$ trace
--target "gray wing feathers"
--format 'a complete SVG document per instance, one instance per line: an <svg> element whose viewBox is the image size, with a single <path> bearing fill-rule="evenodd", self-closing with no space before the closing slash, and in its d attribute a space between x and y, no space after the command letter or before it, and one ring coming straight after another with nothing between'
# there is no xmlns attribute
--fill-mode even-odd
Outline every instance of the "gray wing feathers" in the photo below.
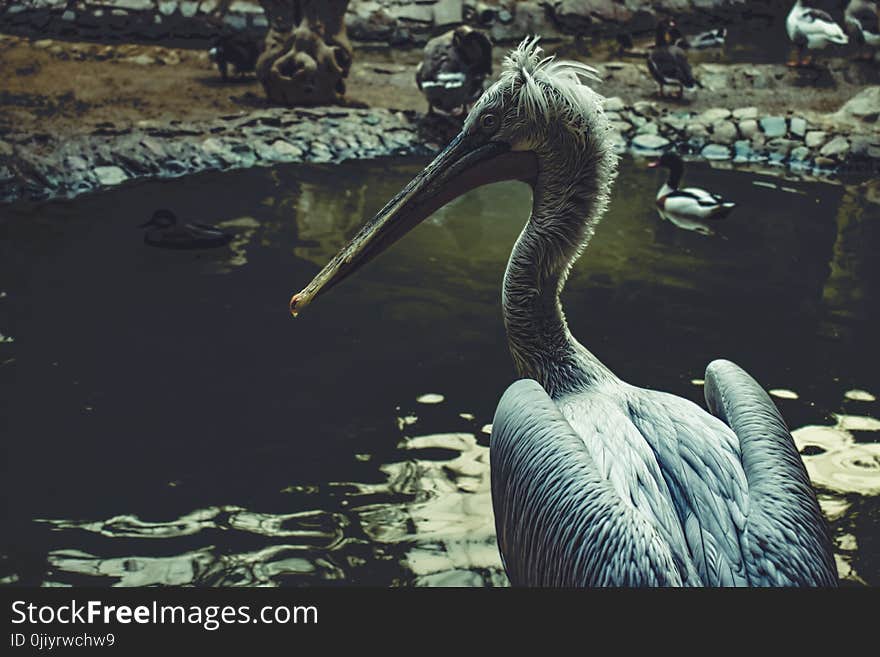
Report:
<svg viewBox="0 0 880 657"><path fill-rule="evenodd" d="M783 419L765 391L743 370L729 361L715 360L707 367L705 379L705 397L710 410L731 427L740 442L743 466L748 482L750 505L744 543L747 570L751 585L788 586L836 586L837 576L830 538L807 474L793 440Z"/></svg>
<svg viewBox="0 0 880 657"><path fill-rule="evenodd" d="M687 567L678 563L668 545L644 517L622 501L609 482L602 478L583 442L541 386L533 380L521 380L510 386L500 401L494 418L490 448L493 505L499 546L507 573L513 585L544 586L679 586L683 583L682 570Z"/></svg>

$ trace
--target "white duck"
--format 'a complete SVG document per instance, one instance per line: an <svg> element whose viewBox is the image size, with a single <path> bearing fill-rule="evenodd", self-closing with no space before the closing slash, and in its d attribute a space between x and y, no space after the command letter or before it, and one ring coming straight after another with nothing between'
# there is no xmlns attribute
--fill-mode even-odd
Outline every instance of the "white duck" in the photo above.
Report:
<svg viewBox="0 0 880 657"><path fill-rule="evenodd" d="M848 43L848 38L842 29L826 11L804 6L800 0L797 1L786 18L786 28L789 38L798 47L798 57L796 61L789 62L789 66L802 66L810 64L810 57L804 58L804 50L818 50L826 48L831 43L844 45Z"/></svg>
<svg viewBox="0 0 880 657"><path fill-rule="evenodd" d="M718 195L696 187L679 188L683 174L684 166L682 159L677 153L666 152L656 161L648 165L651 168L661 167L669 169L668 179L659 190L656 199L656 203L660 216L681 228L709 235L714 234L708 224L726 217L735 208L736 204L725 200Z"/></svg>

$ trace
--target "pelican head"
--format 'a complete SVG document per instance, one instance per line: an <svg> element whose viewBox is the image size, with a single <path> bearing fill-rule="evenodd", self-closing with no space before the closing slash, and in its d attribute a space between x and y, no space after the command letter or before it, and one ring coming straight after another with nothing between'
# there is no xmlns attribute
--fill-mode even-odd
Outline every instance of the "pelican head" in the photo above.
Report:
<svg viewBox="0 0 880 657"><path fill-rule="evenodd" d="M597 75L594 69L582 63L559 61L543 55L536 38L529 38L507 56L501 76L475 103L460 132L449 145L351 240L302 291L291 297L290 310L294 317L315 298L360 268L445 204L476 187L505 180L519 180L531 185L535 193L555 205L540 217L534 210L530 222L566 223L556 234L566 235L558 259L565 260L565 251L577 250L589 235L591 222L605 206L616 167L616 157L607 138L608 124L602 109L602 98L582 82ZM582 206L580 210L561 211Z"/></svg>

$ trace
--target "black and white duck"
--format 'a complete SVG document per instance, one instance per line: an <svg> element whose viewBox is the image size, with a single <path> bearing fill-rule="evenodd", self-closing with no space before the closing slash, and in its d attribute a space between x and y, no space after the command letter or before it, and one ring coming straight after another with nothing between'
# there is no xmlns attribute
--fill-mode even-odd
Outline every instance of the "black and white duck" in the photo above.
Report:
<svg viewBox="0 0 880 657"><path fill-rule="evenodd" d="M659 159L647 165L651 168L663 167L669 170L668 179L659 190L656 197L656 204L660 216L681 228L709 235L713 233L710 224L725 217L735 208L736 204L725 200L719 195L700 188L692 187L680 188L684 170L683 159L675 152L666 152Z"/></svg>
<svg viewBox="0 0 880 657"><path fill-rule="evenodd" d="M789 62L789 66L808 66L811 62L811 56L805 56L805 50L821 50L832 44L844 45L848 43L848 38L841 28L828 13L822 10L803 5L802 0L798 0L787 15L786 22L787 35L797 48L797 59Z"/></svg>
<svg viewBox="0 0 880 657"><path fill-rule="evenodd" d="M229 243L232 239L233 235L210 225L191 222L180 224L176 215L168 209L161 209L154 212L150 220L139 226L141 228L148 228L144 236L145 243L157 247L177 249L196 249L220 247Z"/></svg>
<svg viewBox="0 0 880 657"><path fill-rule="evenodd" d="M460 115L466 112L468 108L483 92L485 79L492 73L492 42L485 33L467 26L460 26L428 41L425 47L423 58L416 71L416 82L429 104L429 113L439 110L447 114Z"/></svg>
<svg viewBox="0 0 880 657"><path fill-rule="evenodd" d="M672 27L669 32L669 41L673 44L685 49L691 48L699 50L703 49L720 48L724 46L727 34L727 29L723 27L711 30L690 36L686 36L676 27Z"/></svg>
<svg viewBox="0 0 880 657"><path fill-rule="evenodd" d="M669 43L669 31L676 26L673 21L663 20L658 23L655 35L655 45L649 50L647 61L649 71L660 86L660 95L665 96L665 86L670 85L678 86L679 90L678 98L682 97L685 89L692 89L699 86L699 82L695 79L685 51L681 46Z"/></svg>
<svg viewBox="0 0 880 657"><path fill-rule="evenodd" d="M853 43L858 45L862 51L859 58L873 59L874 55L873 50L880 48L880 16L878 16L878 3L871 0L850 0L845 12L845 26Z"/></svg>

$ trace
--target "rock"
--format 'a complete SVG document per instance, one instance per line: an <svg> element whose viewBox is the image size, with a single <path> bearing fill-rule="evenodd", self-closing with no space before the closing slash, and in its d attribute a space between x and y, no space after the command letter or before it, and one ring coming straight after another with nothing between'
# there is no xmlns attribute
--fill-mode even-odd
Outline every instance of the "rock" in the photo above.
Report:
<svg viewBox="0 0 880 657"><path fill-rule="evenodd" d="M791 134L799 137L803 138L806 133L807 126L807 122L803 118L797 117L790 118L789 127Z"/></svg>
<svg viewBox="0 0 880 657"><path fill-rule="evenodd" d="M154 4L152 0L113 0L113 6L115 7L135 11L152 11L154 8Z"/></svg>
<svg viewBox="0 0 880 657"><path fill-rule="evenodd" d="M68 10L64 11L61 17L65 21L72 22L76 20L76 14L74 11L68 9Z"/></svg>
<svg viewBox="0 0 880 657"><path fill-rule="evenodd" d="M623 110L626 106L623 100L619 97L612 97L608 98L605 98L603 102L603 106L606 111L619 111Z"/></svg>
<svg viewBox="0 0 880 657"><path fill-rule="evenodd" d="M787 132L787 125L784 117L778 116L768 116L760 119L760 125L765 135L769 139L784 136Z"/></svg>
<svg viewBox="0 0 880 657"><path fill-rule="evenodd" d="M192 0L182 0L179 5L181 15L188 18L193 17L197 13L198 9L198 3Z"/></svg>
<svg viewBox="0 0 880 657"><path fill-rule="evenodd" d="M876 122L880 113L880 86L873 86L867 88L860 92L844 104L836 114L838 117L853 118L861 121L870 122Z"/></svg>
<svg viewBox="0 0 880 657"><path fill-rule="evenodd" d="M612 129L613 130L619 133L625 134L629 132L632 128L631 124L627 122L623 121L611 121L609 124Z"/></svg>
<svg viewBox="0 0 880 657"><path fill-rule="evenodd" d="M643 116L655 116L659 113L655 102L649 101L638 101L633 104L634 111Z"/></svg>
<svg viewBox="0 0 880 657"><path fill-rule="evenodd" d="M777 154L782 158L788 155L793 148L800 144L796 141L784 138L775 138L767 141L767 147L771 152L771 157L773 154Z"/></svg>
<svg viewBox="0 0 880 657"><path fill-rule="evenodd" d="M722 120L713 124L712 129L712 136L715 141L722 144L732 144L738 137L738 133L735 125L732 121Z"/></svg>
<svg viewBox="0 0 880 657"><path fill-rule="evenodd" d="M176 0L159 0L158 5L159 12L163 15L168 16L174 14L177 9L177 4Z"/></svg>
<svg viewBox="0 0 880 657"><path fill-rule="evenodd" d="M119 166L99 166L94 169L95 175L100 184L110 186L119 184L128 179L128 175Z"/></svg>
<svg viewBox="0 0 880 657"><path fill-rule="evenodd" d="M157 63L155 59L150 56L146 54L141 54L136 56L126 58L124 61L143 66L153 65Z"/></svg>
<svg viewBox="0 0 880 657"><path fill-rule="evenodd" d="M701 156L709 160L727 160L731 158L730 149L725 145L714 143L705 146L701 151Z"/></svg>
<svg viewBox="0 0 880 657"><path fill-rule="evenodd" d="M700 123L692 121L687 124L685 132L689 138L700 141L708 140L709 134L707 127Z"/></svg>
<svg viewBox="0 0 880 657"><path fill-rule="evenodd" d="M726 119L731 116L731 111L724 108L713 108L705 111L696 118L702 122L708 124L713 124L719 121Z"/></svg>
<svg viewBox="0 0 880 657"><path fill-rule="evenodd" d="M732 113L734 118L739 120L748 119L756 119L758 115L758 111L757 107L751 106L752 107L747 107L735 109Z"/></svg>
<svg viewBox="0 0 880 657"><path fill-rule="evenodd" d="M739 126L739 130L742 135L747 139L751 139L758 131L759 127L757 121L753 119L747 119L740 122Z"/></svg>
<svg viewBox="0 0 880 657"><path fill-rule="evenodd" d="M300 158L304 154L302 150L286 141L279 139L272 143L271 148L282 157L286 159L291 159Z"/></svg>
<svg viewBox="0 0 880 657"><path fill-rule="evenodd" d="M825 157L843 159L850 149L850 145L847 139L841 136L839 136L834 138L822 147L820 154Z"/></svg>
<svg viewBox="0 0 880 657"><path fill-rule="evenodd" d="M463 4L461 0L438 0L433 7L433 21L435 26L461 23L463 19Z"/></svg>
<svg viewBox="0 0 880 657"><path fill-rule="evenodd" d="M633 140L632 145L635 149L649 151L661 150L669 146L671 142L667 139L658 135L644 134L636 136Z"/></svg>
<svg viewBox="0 0 880 657"><path fill-rule="evenodd" d="M655 135L658 134L659 130L657 123L653 122L647 122L639 127L636 134L651 134Z"/></svg>
<svg viewBox="0 0 880 657"><path fill-rule="evenodd" d="M824 156L820 156L815 159L815 163L817 167L826 169L833 168L836 164L835 160Z"/></svg>
<svg viewBox="0 0 880 657"><path fill-rule="evenodd" d="M683 131L690 120L689 114L683 114L675 113L673 114L669 114L661 118L662 123L677 131Z"/></svg>
<svg viewBox="0 0 880 657"><path fill-rule="evenodd" d="M823 131L818 131L817 130L806 132L805 141L806 146L812 149L816 148L824 144L827 138L827 133Z"/></svg>

